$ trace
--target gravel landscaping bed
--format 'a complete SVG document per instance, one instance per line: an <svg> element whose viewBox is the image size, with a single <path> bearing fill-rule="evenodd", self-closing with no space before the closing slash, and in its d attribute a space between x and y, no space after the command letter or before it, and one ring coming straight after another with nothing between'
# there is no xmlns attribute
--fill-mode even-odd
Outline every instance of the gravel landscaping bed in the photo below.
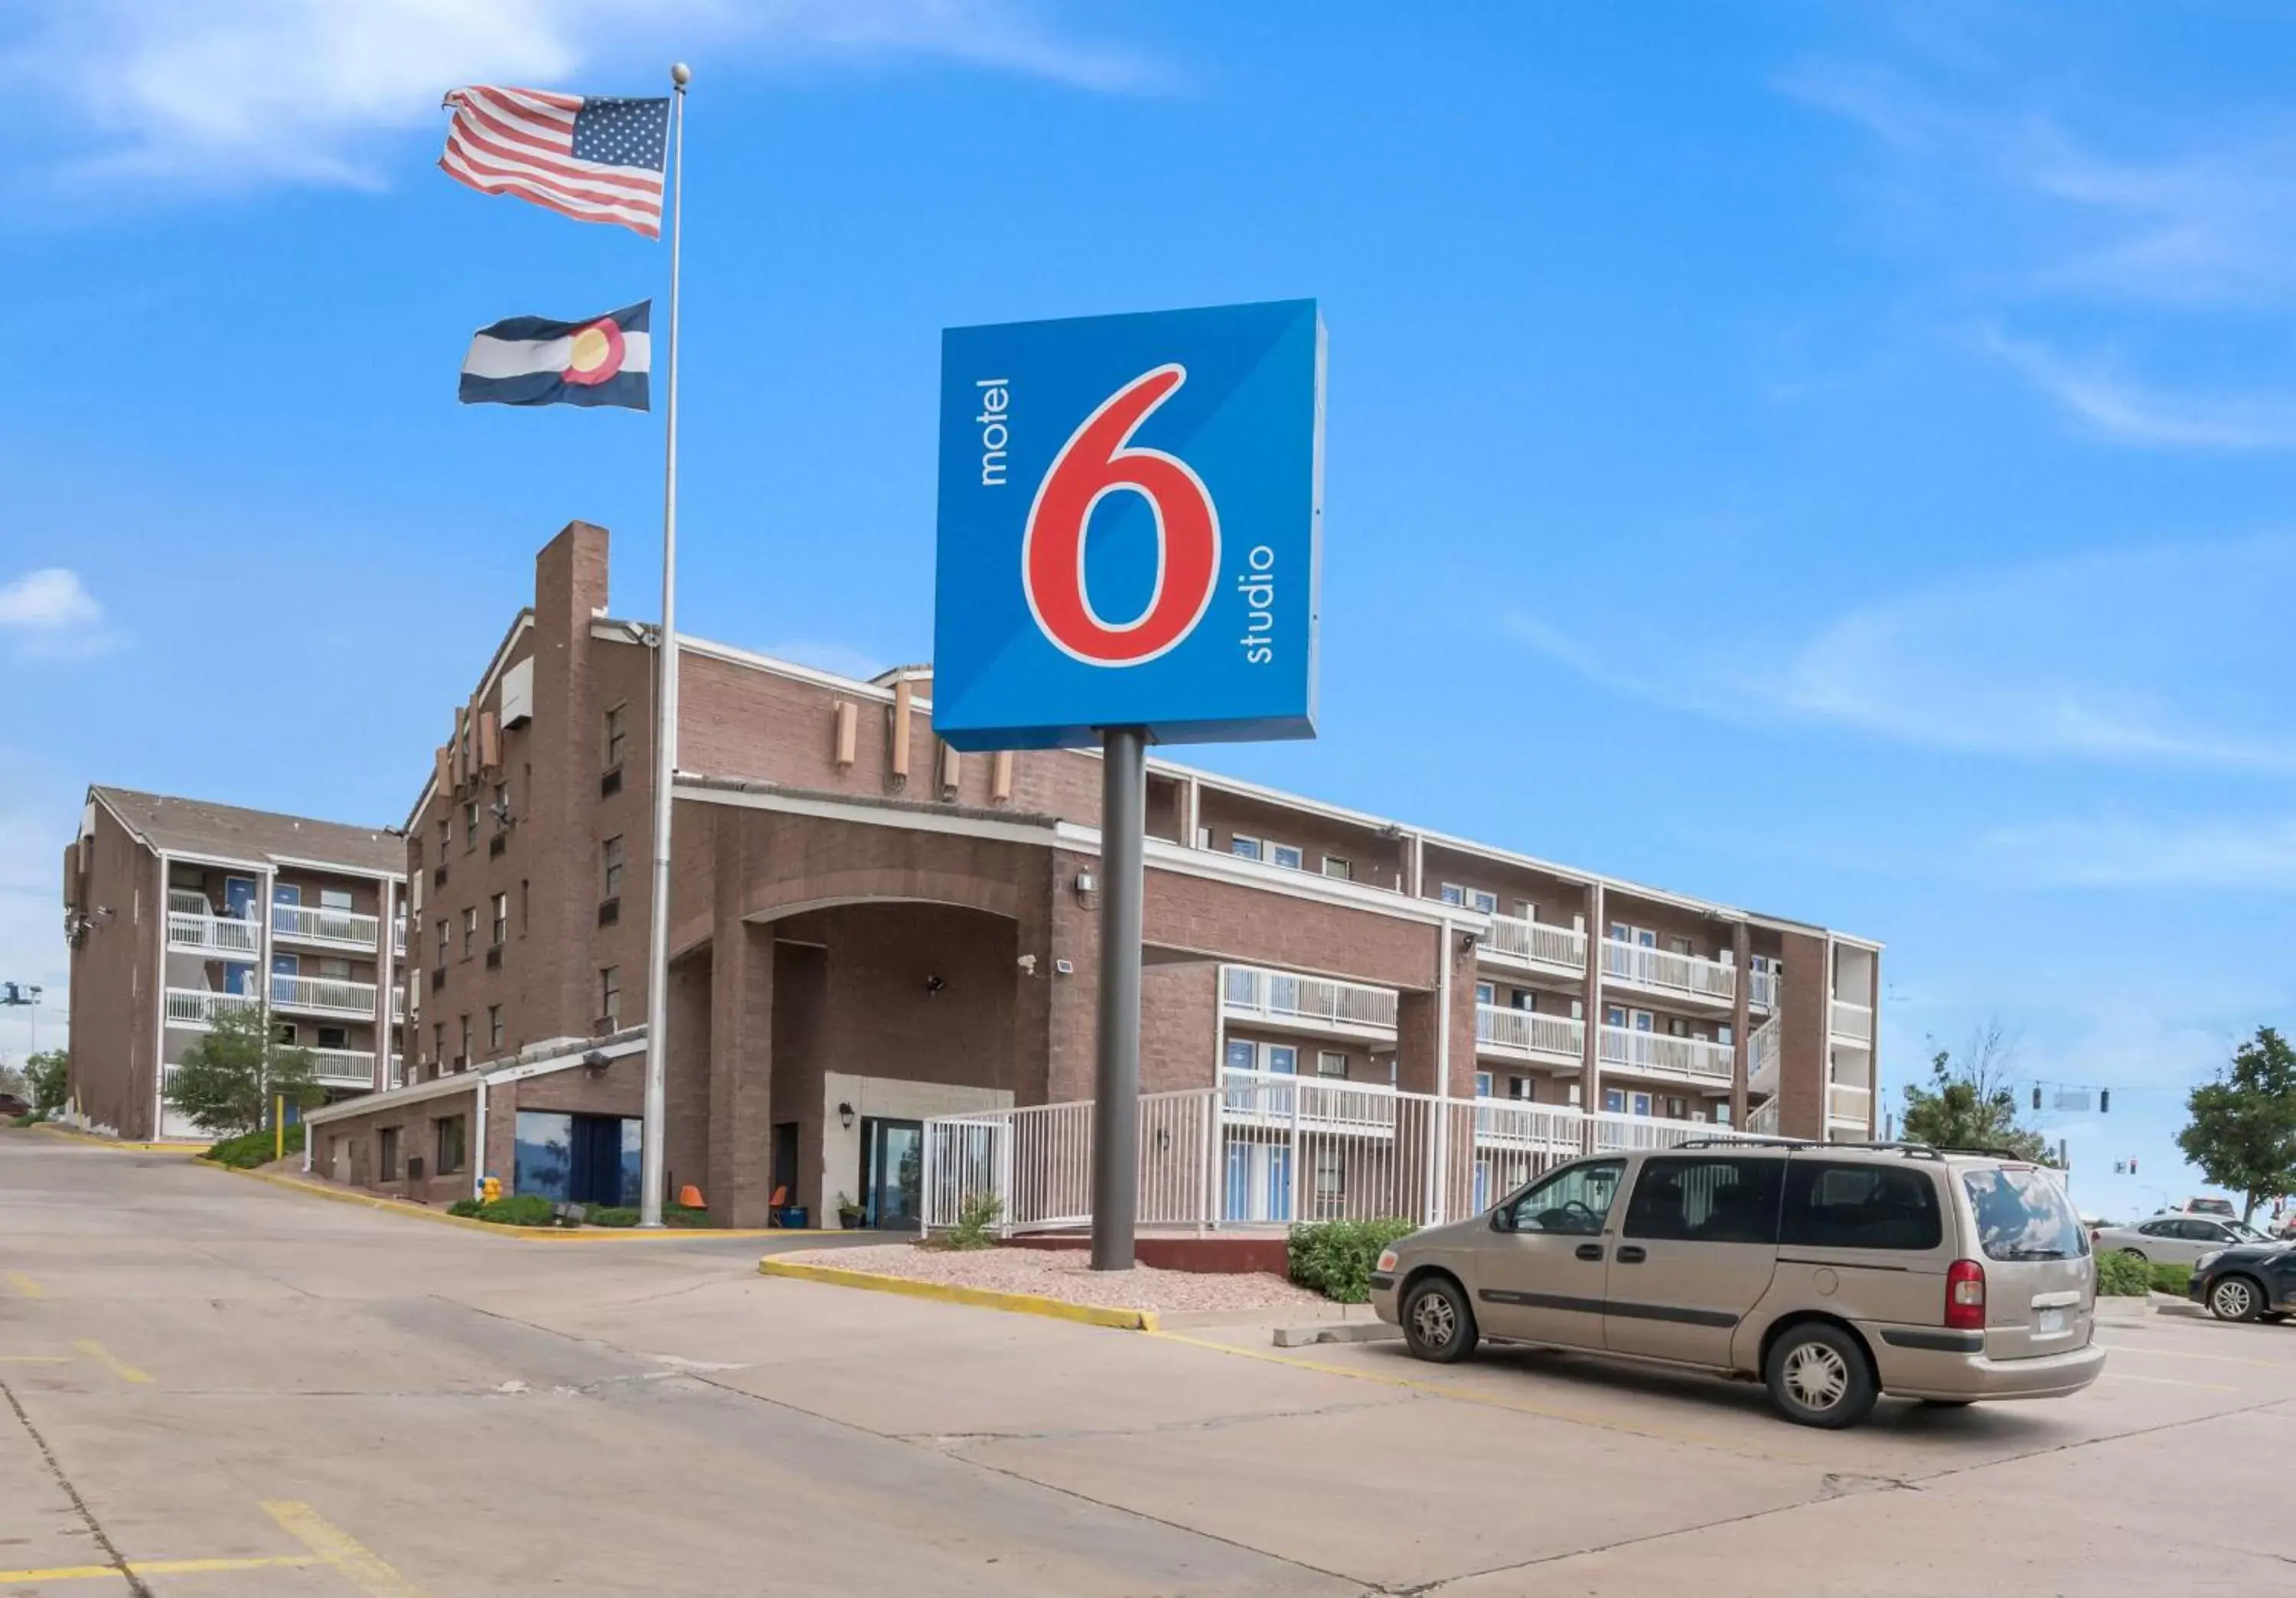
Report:
<svg viewBox="0 0 2296 1598"><path fill-rule="evenodd" d="M1326 1304L1319 1295L1268 1274L1212 1274L1170 1271L1139 1265L1127 1274L1097 1274L1088 1268L1088 1251L1003 1248L969 1251L928 1250L903 1244L808 1250L789 1258L800 1263L870 1272L931 1282L1035 1294L1072 1303L1171 1313L1294 1308Z"/></svg>

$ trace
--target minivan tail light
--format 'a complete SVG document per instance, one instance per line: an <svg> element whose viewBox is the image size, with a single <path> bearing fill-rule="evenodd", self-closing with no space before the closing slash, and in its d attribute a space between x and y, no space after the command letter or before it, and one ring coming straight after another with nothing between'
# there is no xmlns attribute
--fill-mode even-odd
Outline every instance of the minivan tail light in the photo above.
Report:
<svg viewBox="0 0 2296 1598"><path fill-rule="evenodd" d="M1948 1329L1982 1331L1986 1324L1986 1282L1983 1266L1976 1260L1964 1259L1954 1262L1947 1273L1944 1323Z"/></svg>

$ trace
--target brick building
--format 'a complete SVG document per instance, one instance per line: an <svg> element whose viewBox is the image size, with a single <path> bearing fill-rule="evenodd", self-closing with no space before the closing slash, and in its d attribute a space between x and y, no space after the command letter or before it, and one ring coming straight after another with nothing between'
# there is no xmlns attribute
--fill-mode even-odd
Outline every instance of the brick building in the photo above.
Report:
<svg viewBox="0 0 2296 1598"><path fill-rule="evenodd" d="M698 1185L720 1218L753 1225L777 1188L821 1217L849 1197L874 1221L913 1219L918 1127L925 1119L1088 1098L1094 1072L1100 759L1091 751L960 756L932 738L928 666L860 682L689 637L683 640L669 967L667 1158L672 1186ZM1541 1106L1684 1128L1703 1122L1813 1137L1872 1135L1880 946L1822 928L1689 898L1153 758L1150 761L1142 1067L1144 1093L1289 1078ZM457 1197L487 1171L515 1187L603 1201L634 1194L643 1061L655 630L609 614L605 530L571 523L538 554L534 602L516 618L454 720L406 827L407 1086L315 1115L314 1164L363 1184L410 1184L410 1150L425 1160L416 1191Z"/></svg>
<svg viewBox="0 0 2296 1598"><path fill-rule="evenodd" d="M404 946L399 914L406 844L399 833L97 785L87 791L78 833L63 853L63 895L71 965L70 1113L82 1124L134 1140L197 1136L196 1130L163 1103L165 1078L222 1009L265 1009L283 1039L308 1049L331 1101L383 1088L396 1081L395 958Z"/></svg>

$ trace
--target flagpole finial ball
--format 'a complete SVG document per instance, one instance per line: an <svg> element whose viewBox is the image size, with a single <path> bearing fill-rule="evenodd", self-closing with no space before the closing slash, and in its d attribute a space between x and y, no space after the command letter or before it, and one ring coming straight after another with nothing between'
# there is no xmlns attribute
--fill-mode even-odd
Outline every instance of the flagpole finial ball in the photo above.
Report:
<svg viewBox="0 0 2296 1598"><path fill-rule="evenodd" d="M670 74L673 84L682 90L690 81L692 75L690 67L683 62L676 62L671 67Z"/></svg>

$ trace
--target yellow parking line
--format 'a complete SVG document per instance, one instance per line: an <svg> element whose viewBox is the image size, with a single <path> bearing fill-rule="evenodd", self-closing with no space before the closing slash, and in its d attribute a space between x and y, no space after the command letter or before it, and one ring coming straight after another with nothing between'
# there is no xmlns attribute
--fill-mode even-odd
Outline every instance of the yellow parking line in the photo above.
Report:
<svg viewBox="0 0 2296 1598"><path fill-rule="evenodd" d="M226 1572L281 1568L308 1567L326 1562L316 1555L308 1553L278 1556L148 1561L128 1561L127 1570L138 1577ZM81 1579L119 1578L120 1568L111 1565L85 1565L0 1571L0 1586Z"/></svg>
<svg viewBox="0 0 2296 1598"><path fill-rule="evenodd" d="M2296 1376L2296 1361L2258 1360L2236 1356L2163 1349L2099 1339L2095 1340L2115 1354L2129 1354L2210 1363L2226 1363L2279 1371Z"/></svg>
<svg viewBox="0 0 2296 1598"><path fill-rule="evenodd" d="M1561 1409L1475 1390L1455 1384L1353 1369L1321 1361L1237 1347L1173 1332L1150 1331L1140 1335L1230 1355L1532 1415L1661 1441L1687 1445L1766 1461L1807 1466L1816 1463L1800 1455L1722 1440L1701 1432L1663 1427L1626 1424L1580 1412Z"/></svg>
<svg viewBox="0 0 2296 1598"><path fill-rule="evenodd" d="M331 1566L371 1598L424 1598L421 1589L399 1575L381 1557L318 1514L308 1504L298 1501L264 1501L261 1506L279 1525L317 1556L318 1561Z"/></svg>
<svg viewBox="0 0 2296 1598"><path fill-rule="evenodd" d="M73 1346L83 1355L103 1367L121 1381L133 1384L152 1384L156 1380L150 1374L125 1363L94 1339L77 1340Z"/></svg>
<svg viewBox="0 0 2296 1598"><path fill-rule="evenodd" d="M48 1296L42 1285L28 1274L19 1271L6 1272L5 1279L13 1291L22 1298L36 1299L44 1299Z"/></svg>
<svg viewBox="0 0 2296 1598"><path fill-rule="evenodd" d="M2243 1390L2234 1386L2188 1381L2174 1379L2140 1376L2127 1373L2108 1370L2103 1373L2105 1379L2159 1385L2169 1385L2219 1392L2238 1392Z"/></svg>

